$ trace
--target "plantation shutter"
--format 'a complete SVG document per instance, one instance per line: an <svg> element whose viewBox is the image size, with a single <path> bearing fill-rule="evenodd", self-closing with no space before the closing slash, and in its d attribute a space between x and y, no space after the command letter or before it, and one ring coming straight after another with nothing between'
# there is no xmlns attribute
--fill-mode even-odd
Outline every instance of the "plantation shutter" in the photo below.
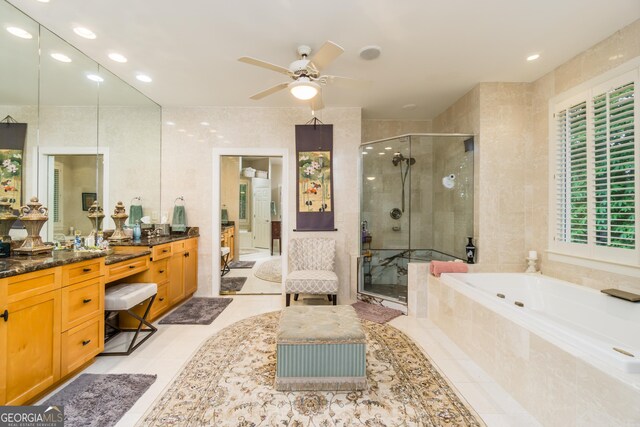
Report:
<svg viewBox="0 0 640 427"><path fill-rule="evenodd" d="M591 239L597 246L607 246L625 249L636 249L636 235L635 166L636 162L634 110L635 85L633 81L606 92L597 94L593 98L592 120L593 126L593 192L595 205L592 214L594 228L591 232Z"/></svg>
<svg viewBox="0 0 640 427"><path fill-rule="evenodd" d="M587 154L587 106L585 101L556 113L557 136L556 181L556 198L557 202L556 223L556 240L562 242L568 242L584 244L588 243Z"/></svg>

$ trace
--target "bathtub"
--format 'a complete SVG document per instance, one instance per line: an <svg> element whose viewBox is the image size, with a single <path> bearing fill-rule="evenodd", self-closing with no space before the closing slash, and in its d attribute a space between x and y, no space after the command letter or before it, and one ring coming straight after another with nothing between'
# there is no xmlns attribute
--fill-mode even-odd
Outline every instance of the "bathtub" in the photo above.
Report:
<svg viewBox="0 0 640 427"><path fill-rule="evenodd" d="M570 354L577 355L608 372L610 367L619 371L636 374L640 373L640 303L633 303L608 296L596 290L545 276L516 273L489 273L455 274L442 274L441 280L458 291L523 327L557 345Z"/></svg>

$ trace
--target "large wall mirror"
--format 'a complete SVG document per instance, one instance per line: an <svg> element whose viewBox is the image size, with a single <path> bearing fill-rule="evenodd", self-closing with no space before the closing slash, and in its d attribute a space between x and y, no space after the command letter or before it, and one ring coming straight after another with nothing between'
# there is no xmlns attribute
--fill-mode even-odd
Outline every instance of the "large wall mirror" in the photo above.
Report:
<svg viewBox="0 0 640 427"><path fill-rule="evenodd" d="M0 194L17 186L21 188L21 200L16 206L35 195L49 208L50 218L42 234L48 240L61 240L79 230L85 236L90 230L87 208L93 200L98 200L106 213L104 228L113 228L113 223L109 216L116 202L123 201L128 208L132 204L142 205L143 215L155 219L160 218L161 107L97 63L5 1L0 0L1 33L0 44L0 119L10 116L17 122L27 124L22 163L22 173L9 182L2 175ZM0 171L7 142L2 136L2 126L12 126L0 122ZM8 28L19 28L29 34L10 32Z"/></svg>

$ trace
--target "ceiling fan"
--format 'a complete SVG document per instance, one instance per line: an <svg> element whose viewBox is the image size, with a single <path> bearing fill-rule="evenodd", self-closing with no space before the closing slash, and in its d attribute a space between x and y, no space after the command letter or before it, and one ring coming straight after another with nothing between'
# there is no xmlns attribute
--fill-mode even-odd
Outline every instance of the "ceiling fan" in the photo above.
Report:
<svg viewBox="0 0 640 427"><path fill-rule="evenodd" d="M299 46L297 50L300 59L292 62L287 68L249 57L240 57L238 61L272 70L288 76L294 81L284 82L253 95L249 99L258 100L288 87L294 97L303 100L309 100L311 108L315 111L324 108L321 93L321 86L328 84L334 84L345 87L364 87L370 83L362 80L330 75L322 75L321 71L325 68L344 52L343 48L330 41L326 41L316 53L310 59L311 48L305 45Z"/></svg>

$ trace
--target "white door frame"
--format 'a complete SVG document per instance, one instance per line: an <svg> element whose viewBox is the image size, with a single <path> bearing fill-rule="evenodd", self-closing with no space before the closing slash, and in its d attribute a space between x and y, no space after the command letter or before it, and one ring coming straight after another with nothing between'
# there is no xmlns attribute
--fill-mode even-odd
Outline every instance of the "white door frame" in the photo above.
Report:
<svg viewBox="0 0 640 427"><path fill-rule="evenodd" d="M102 180L103 204L103 208L110 206L109 201L109 147L76 147L72 146L66 147L53 147L46 146L38 148L38 197L40 202L46 207L50 207L48 184L48 156L78 155L103 155L103 175ZM49 236L49 228L53 228L52 220L48 226L43 228L43 240L49 240L54 236Z"/></svg>
<svg viewBox="0 0 640 427"><path fill-rule="evenodd" d="M219 236L221 232L221 156L251 156L282 157L283 161L282 170L282 199L281 242L288 242L289 204L289 150L285 148L213 148L212 179L212 235L212 296L218 296L220 291L220 257L216 254L220 254L220 241ZM284 283L288 269L287 255L288 245L281 243L282 269L282 276L281 293L284 292Z"/></svg>

